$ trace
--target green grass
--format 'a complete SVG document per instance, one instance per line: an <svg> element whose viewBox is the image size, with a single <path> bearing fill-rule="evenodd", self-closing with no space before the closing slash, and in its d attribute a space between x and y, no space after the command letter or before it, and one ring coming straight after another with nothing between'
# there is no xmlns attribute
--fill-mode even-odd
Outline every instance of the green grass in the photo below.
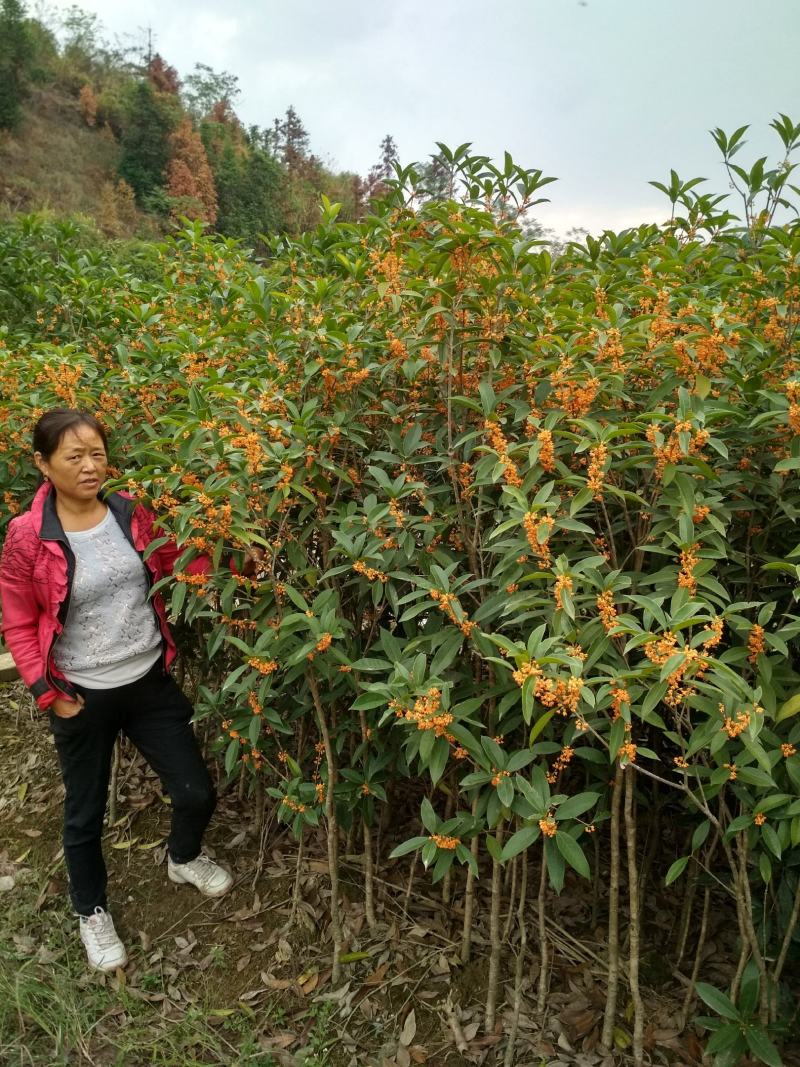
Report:
<svg viewBox="0 0 800 1067"><path fill-rule="evenodd" d="M165 1067L199 1067L210 1064L238 1064L254 1067L273 1067L275 1060L257 1047L252 1019L238 1011L222 1018L212 1015L202 1003L182 1007L178 1017L162 1015L161 1006L141 999L114 976L92 975L86 970L82 950L75 952L76 931L74 918L51 912L37 916L23 905L16 905L5 914L0 935L0 1063L11 1067L101 1064L105 1067L137 1067L144 1064ZM154 972L140 986L143 992L161 992L167 982Z"/></svg>

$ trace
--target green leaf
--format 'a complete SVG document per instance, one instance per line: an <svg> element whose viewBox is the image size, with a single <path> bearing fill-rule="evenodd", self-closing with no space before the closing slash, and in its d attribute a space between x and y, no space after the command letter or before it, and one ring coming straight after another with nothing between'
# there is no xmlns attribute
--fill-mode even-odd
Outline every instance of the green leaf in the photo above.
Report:
<svg viewBox="0 0 800 1067"><path fill-rule="evenodd" d="M557 807L556 816L558 820L563 820L576 818L595 806L601 795L595 792L585 792L569 798Z"/></svg>
<svg viewBox="0 0 800 1067"><path fill-rule="evenodd" d="M588 862L581 848L575 840L564 831L558 830L555 836L555 840L559 851L570 866L583 877L589 879L591 874Z"/></svg>
<svg viewBox="0 0 800 1067"><path fill-rule="evenodd" d="M687 865L690 857L684 856L673 862L668 871L665 880L665 885L670 885L680 877Z"/></svg>
<svg viewBox="0 0 800 1067"><path fill-rule="evenodd" d="M390 854L389 858L392 859L398 858L418 849L427 843L429 839L427 836L418 836L407 840L396 847Z"/></svg>
<svg viewBox="0 0 800 1067"><path fill-rule="evenodd" d="M780 860L782 852L780 843L777 835L774 829L768 823L764 823L761 827L761 835L766 845L776 858Z"/></svg>
<svg viewBox="0 0 800 1067"><path fill-rule="evenodd" d="M712 1036L706 1044L705 1052L713 1054L723 1052L733 1049L739 1041L743 1052L744 1044L744 1040L742 1035L740 1026L735 1023L729 1023L720 1027Z"/></svg>
<svg viewBox="0 0 800 1067"><path fill-rule="evenodd" d="M437 738L428 763L428 770L434 785L439 781L448 761L450 752L450 748L449 744L445 738Z"/></svg>
<svg viewBox="0 0 800 1067"><path fill-rule="evenodd" d="M421 818L423 825L431 834L437 832L439 821L431 804L430 800L427 797L422 800L421 807Z"/></svg>
<svg viewBox="0 0 800 1067"><path fill-rule="evenodd" d="M515 832L506 842L502 851L502 861L505 862L513 858L526 849L538 839L541 832L538 825L526 826Z"/></svg>
<svg viewBox="0 0 800 1067"><path fill-rule="evenodd" d="M751 959L746 966L743 973L737 1007L742 1017L746 1018L753 1015L758 1004L760 985L760 977L756 963Z"/></svg>
<svg viewBox="0 0 800 1067"><path fill-rule="evenodd" d="M739 1014L728 996L709 984L703 983L696 983L696 994L716 1013L732 1021L739 1021Z"/></svg>
<svg viewBox="0 0 800 1067"><path fill-rule="evenodd" d="M800 712L800 693L798 693L783 704L779 709L775 718L775 722L778 723L792 717Z"/></svg>
<svg viewBox="0 0 800 1067"><path fill-rule="evenodd" d="M745 1037L749 1050L769 1067L783 1067L783 1063L779 1052L761 1028L753 1027L745 1031Z"/></svg>
<svg viewBox="0 0 800 1067"><path fill-rule="evenodd" d="M700 848L707 838L711 827L709 820L705 820L697 826L693 834L691 848L692 853Z"/></svg>

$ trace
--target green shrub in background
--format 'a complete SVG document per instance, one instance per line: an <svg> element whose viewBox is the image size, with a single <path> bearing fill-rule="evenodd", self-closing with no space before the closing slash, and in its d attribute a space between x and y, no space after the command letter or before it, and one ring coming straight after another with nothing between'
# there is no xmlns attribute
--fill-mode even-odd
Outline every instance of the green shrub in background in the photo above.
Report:
<svg viewBox="0 0 800 1067"><path fill-rule="evenodd" d="M0 473L7 515L25 504L33 484L26 446L33 417L55 403L87 405L109 424L120 485L152 502L187 553L210 552L215 566L208 578L178 573L166 592L199 637L200 713L214 721L226 774L249 773L258 804L268 795L299 838L324 821L327 831L335 979L341 942L337 879L340 832L362 842L368 922L377 922L373 882L389 828L408 816L400 797L419 796L421 821L392 854L418 853L447 898L463 899L462 959L468 960L475 908L488 908L490 944L486 1026L494 1027L503 944L502 916L517 909L519 944L538 941L540 1011L548 995L547 901L573 876L589 880L610 905L605 1045L627 1041L618 1025L617 990L624 971L631 991L634 1059L642 1063L644 1011L638 971L652 909L675 908L675 938L657 951L679 966L692 928L697 930L686 1011L701 972L710 914L729 908L739 947L729 969L730 1004L763 1035L790 1009L786 962L796 957L800 882L800 673L796 659L800 442L800 227L774 219L792 205L789 179L800 130L783 116L774 123L787 157L773 168L732 166L744 134L714 133L745 199L744 222L675 174L664 187L673 207L670 222L587 239L555 255L518 226L552 178L442 145L460 199L419 204L420 170L402 169L377 214L356 225L337 222L337 206L324 200L320 226L296 241L276 241L265 264L248 259L234 242L207 239L198 224L127 263L83 242L68 225L28 220L0 231L0 299L11 312L0 373ZM230 574L220 559L255 542L266 550L262 572L252 580ZM621 960L620 907L628 934L628 960ZM523 950L515 974L519 1010Z"/></svg>

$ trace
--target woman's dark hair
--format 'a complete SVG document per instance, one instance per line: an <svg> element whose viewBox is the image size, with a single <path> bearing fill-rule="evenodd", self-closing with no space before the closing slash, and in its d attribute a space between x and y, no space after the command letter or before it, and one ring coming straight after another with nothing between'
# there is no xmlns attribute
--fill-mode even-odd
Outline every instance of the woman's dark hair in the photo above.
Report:
<svg viewBox="0 0 800 1067"><path fill-rule="evenodd" d="M39 452L46 461L57 449L66 432L81 426L85 426L93 430L99 435L108 455L108 444L106 432L98 420L89 412L77 409L63 408L54 408L44 413L35 424L33 431L33 452Z"/></svg>

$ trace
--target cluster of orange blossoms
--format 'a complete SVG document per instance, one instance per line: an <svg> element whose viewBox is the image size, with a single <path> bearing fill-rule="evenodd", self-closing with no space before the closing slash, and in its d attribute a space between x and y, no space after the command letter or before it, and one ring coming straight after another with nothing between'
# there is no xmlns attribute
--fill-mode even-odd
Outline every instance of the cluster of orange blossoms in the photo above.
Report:
<svg viewBox="0 0 800 1067"><path fill-rule="evenodd" d="M754 815L754 824L757 826L762 826L766 821L766 816L763 812L759 812Z"/></svg>
<svg viewBox="0 0 800 1067"><path fill-rule="evenodd" d="M412 709L404 709L397 700L390 701L389 706L395 713L397 717L416 724L419 730L433 730L436 737L444 736L449 740L454 740L447 732L447 728L453 721L453 715L441 709L441 691L435 687L431 687L425 696L417 697Z"/></svg>
<svg viewBox="0 0 800 1067"><path fill-rule="evenodd" d="M687 454L684 450L680 435L684 433L690 434L688 446L688 455L694 455L700 453L707 443L710 436L706 430L699 429L693 432L691 422L687 421L677 421L669 435L664 441L663 445L658 445L658 438L662 435L658 425L654 423L649 426L646 431L646 436L652 447L656 463L656 478L661 478L667 465L676 463Z"/></svg>
<svg viewBox="0 0 800 1067"><path fill-rule="evenodd" d="M538 824L542 834L546 837L554 837L557 832L557 825L555 820L550 815L545 818L540 819Z"/></svg>
<svg viewBox="0 0 800 1067"><path fill-rule="evenodd" d="M686 549L681 550L681 566L678 578L678 583L679 587L686 588L693 597L696 592L697 588L697 581L693 573L698 561L697 551L700 547L698 543L694 543Z"/></svg>
<svg viewBox="0 0 800 1067"><path fill-rule="evenodd" d="M404 515L397 500L393 499L389 503L389 511L397 527L401 529L404 525Z"/></svg>
<svg viewBox="0 0 800 1067"><path fill-rule="evenodd" d="M248 665L255 669L265 676L273 673L278 670L278 663L274 660L266 660L255 657L251 657L248 661Z"/></svg>
<svg viewBox="0 0 800 1067"><path fill-rule="evenodd" d="M429 840L434 842L439 849L446 850L455 850L462 840L458 837L436 834L429 835Z"/></svg>
<svg viewBox="0 0 800 1067"><path fill-rule="evenodd" d="M537 557L540 566L548 566L552 558L549 546L549 540L556 521L549 514L543 513L539 516L532 512L527 512L523 519L523 525L531 549Z"/></svg>
<svg viewBox="0 0 800 1067"><path fill-rule="evenodd" d="M726 716L724 712L724 705L720 704L719 709L723 717L723 723L720 729L725 731L729 738L733 739L737 737L749 727L751 721L749 712L744 711L737 713L736 718Z"/></svg>
<svg viewBox="0 0 800 1067"><path fill-rule="evenodd" d="M549 377L553 390L551 394L552 400L548 398L548 406L562 408L572 419L586 416L593 406L601 385L599 378L591 376L582 382L575 379L572 357L562 357L558 367Z"/></svg>
<svg viewBox="0 0 800 1067"><path fill-rule="evenodd" d="M557 576L554 588L554 596L556 607L560 610L564 609L563 593L567 592L570 596L573 592L573 582L571 576L562 574Z"/></svg>
<svg viewBox="0 0 800 1067"><path fill-rule="evenodd" d="M796 746L788 742L781 744L781 751L783 756L787 759L795 755L797 751Z"/></svg>
<svg viewBox="0 0 800 1067"><path fill-rule="evenodd" d="M617 753L618 759L632 763L636 761L637 745L628 739L620 746Z"/></svg>
<svg viewBox="0 0 800 1067"><path fill-rule="evenodd" d="M299 813L306 811L306 805L298 802L288 795L282 796L282 804L290 810Z"/></svg>
<svg viewBox="0 0 800 1067"><path fill-rule="evenodd" d="M682 684L689 668L693 663L697 663L699 674L706 668L707 662L701 658L698 650L686 646L678 647L676 636L669 629L660 637L644 646L644 654L655 666L663 666L672 655L680 651L683 655L683 661L667 678L668 690L663 701L670 707L676 707L694 691L691 686Z"/></svg>
<svg viewBox="0 0 800 1067"><path fill-rule="evenodd" d="M492 447L498 454L504 468L505 481L509 486L518 487L523 484L517 466L508 455L508 443L498 423L487 419L484 424L484 430Z"/></svg>
<svg viewBox="0 0 800 1067"><path fill-rule="evenodd" d="M607 446L602 442L590 450L590 459L587 477L587 486L593 493L594 501L601 501L603 497L603 476L605 467L609 454Z"/></svg>
<svg viewBox="0 0 800 1067"><path fill-rule="evenodd" d="M618 617L614 602L612 590L605 590L597 596L596 603L604 631L608 633L616 627Z"/></svg>
<svg viewBox="0 0 800 1067"><path fill-rule="evenodd" d="M597 357L598 362L609 362L613 373L625 374L624 356L624 349L621 339L621 331L617 328L610 328L607 333L607 340L598 348Z"/></svg>
<svg viewBox="0 0 800 1067"><path fill-rule="evenodd" d="M786 394L789 401L788 416L788 422L790 427L795 434L800 434L800 381L790 381L786 383Z"/></svg>
<svg viewBox="0 0 800 1067"><path fill-rule="evenodd" d="M615 721L621 717L623 704L630 704L630 694L626 687L618 683L613 686L611 690L612 706L612 720Z"/></svg>
<svg viewBox="0 0 800 1067"><path fill-rule="evenodd" d="M510 772L506 770L500 770L496 767L492 767L492 772L493 776L491 780L492 786L496 788L502 781L510 776Z"/></svg>
<svg viewBox="0 0 800 1067"><path fill-rule="evenodd" d="M179 572L174 575L175 582L195 587L198 594L202 596L207 593L209 579L208 575L200 573L196 574L187 574L183 572Z"/></svg>
<svg viewBox="0 0 800 1067"><path fill-rule="evenodd" d="M555 473L556 465L556 460L552 434L551 430L541 429L537 434L537 440L540 445L538 460L543 469L548 473Z"/></svg>
<svg viewBox="0 0 800 1067"><path fill-rule="evenodd" d="M461 609L464 617L463 621L459 620L453 605L458 603L457 599L454 594L436 589L432 589L429 594L439 608L450 620L454 624L459 627L464 635L469 637L477 624L469 620L467 613Z"/></svg>
<svg viewBox="0 0 800 1067"><path fill-rule="evenodd" d="M388 580L388 576L379 570L369 566L361 560L357 560L353 565L353 570L357 573L365 577L370 581L379 581L385 584Z"/></svg>
<svg viewBox="0 0 800 1067"><path fill-rule="evenodd" d="M583 679L571 675L566 679L552 679L544 676L542 670L534 660L520 666L511 676L521 689L528 677L534 677L534 697L544 706L563 716L576 713L579 704L583 686Z"/></svg>
<svg viewBox="0 0 800 1067"><path fill-rule="evenodd" d="M549 783L554 785L559 775L570 763L574 755L574 749L569 746L564 746L552 766L546 777Z"/></svg>
<svg viewBox="0 0 800 1067"><path fill-rule="evenodd" d="M755 665L759 655L765 653L766 649L764 628L758 624L754 624L751 628L748 638L748 656L749 662Z"/></svg>

